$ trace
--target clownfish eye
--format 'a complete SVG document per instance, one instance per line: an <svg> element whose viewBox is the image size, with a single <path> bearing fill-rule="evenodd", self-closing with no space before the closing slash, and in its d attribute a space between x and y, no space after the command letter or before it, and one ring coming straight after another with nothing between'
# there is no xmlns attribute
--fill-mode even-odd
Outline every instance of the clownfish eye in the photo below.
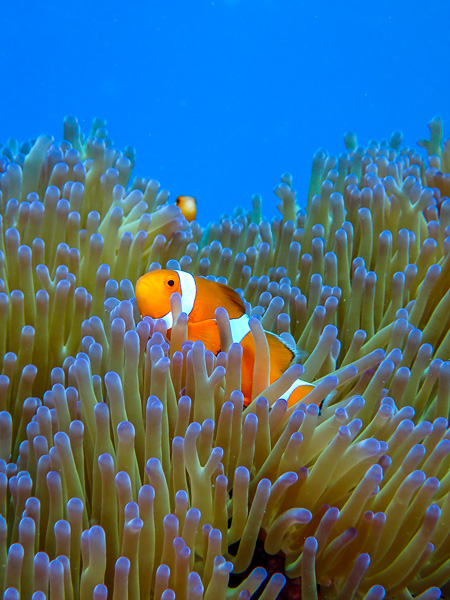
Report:
<svg viewBox="0 0 450 600"><path fill-rule="evenodd" d="M172 285L173 287L175 283L174 280L170 279L172 280L168 280L167 284L172 287Z"/></svg>

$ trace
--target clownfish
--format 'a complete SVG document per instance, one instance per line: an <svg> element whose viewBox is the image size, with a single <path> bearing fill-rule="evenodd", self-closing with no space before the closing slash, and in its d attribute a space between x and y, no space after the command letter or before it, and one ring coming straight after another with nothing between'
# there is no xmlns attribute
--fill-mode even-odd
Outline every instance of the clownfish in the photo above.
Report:
<svg viewBox="0 0 450 600"><path fill-rule="evenodd" d="M245 399L244 404L249 405L251 398L255 352L254 339L249 326L249 317L246 313L243 300L235 290L227 285L222 284L178 270L154 270L140 277L136 284L135 292L137 304L141 315L165 320L169 335L173 322L170 300L172 293L178 293L181 297L181 310L188 315L188 339L192 341L201 340L207 349L216 354L220 351L220 336L215 314L217 308L222 307L227 310L230 322L232 342L241 344L243 349L241 373L241 388ZM282 374L297 358L297 349L291 347L279 336L267 331L265 333L269 348L270 362L269 384L277 380ZM313 384L297 379L282 396L290 406L300 401L314 388Z"/></svg>
<svg viewBox="0 0 450 600"><path fill-rule="evenodd" d="M182 213L186 220L190 222L195 220L197 211L196 202L196 198L189 196L178 196L176 199L176 204L180 209Z"/></svg>

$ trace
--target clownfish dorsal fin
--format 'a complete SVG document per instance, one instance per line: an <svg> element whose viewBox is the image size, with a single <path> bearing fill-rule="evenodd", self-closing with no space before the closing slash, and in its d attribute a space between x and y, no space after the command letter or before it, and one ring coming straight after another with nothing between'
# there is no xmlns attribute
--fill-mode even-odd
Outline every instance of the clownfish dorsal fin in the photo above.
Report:
<svg viewBox="0 0 450 600"><path fill-rule="evenodd" d="M197 341L202 341L204 344L206 349L216 354L220 351L220 335L216 319L209 319L198 322L188 322L188 328L187 335L188 339L194 342Z"/></svg>

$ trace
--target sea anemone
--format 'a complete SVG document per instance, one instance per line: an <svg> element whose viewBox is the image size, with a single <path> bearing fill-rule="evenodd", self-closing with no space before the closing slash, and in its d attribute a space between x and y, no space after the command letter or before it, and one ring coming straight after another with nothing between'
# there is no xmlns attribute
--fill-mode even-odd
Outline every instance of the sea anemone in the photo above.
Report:
<svg viewBox="0 0 450 600"><path fill-rule="evenodd" d="M320 149L314 157L307 207L299 210L291 176L286 173L276 191L281 217L263 219L261 197L253 196L252 211L240 209L203 229L196 220L189 224L156 181L130 177L135 158L132 148L116 151L101 120L96 119L86 140L73 116L64 122L64 140L57 146L49 135L21 144L11 139L1 149L0 316L0 590L4 599L227 600L294 598L305 600L437 599L450 576L450 433L448 426L450 395L450 200L446 197L450 172L450 142L443 143L441 121L432 120L430 140L420 142L429 156L401 147L401 134L360 148L353 133L345 137L347 151L336 158ZM224 282L239 290L250 306L252 335L263 340L262 328L283 336L302 351L302 365L293 365L269 387L267 345L258 343L251 404L244 410L240 379L241 345L230 343L228 315L222 308L217 311L222 350L217 356L187 339L187 319L176 296L172 296L175 321L169 342L164 321L140 317L134 299L134 284L141 274L161 266L180 269ZM306 404L289 407L280 397L298 376L315 384Z"/></svg>

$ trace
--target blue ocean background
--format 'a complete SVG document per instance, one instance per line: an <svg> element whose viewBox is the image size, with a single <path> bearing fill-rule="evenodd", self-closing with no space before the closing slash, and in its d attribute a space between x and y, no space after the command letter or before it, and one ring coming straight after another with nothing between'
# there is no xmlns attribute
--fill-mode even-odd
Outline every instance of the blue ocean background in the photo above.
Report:
<svg viewBox="0 0 450 600"><path fill-rule="evenodd" d="M446 133L450 127L450 34L450 3L439 0L400 2L396 0L331 2L292 0L198 0L66 2L26 0L20 3L2 2L0 21L1 90L0 99L0 142L14 136L23 141L46 131L61 140L63 116L74 113L87 134L94 116L103 116L116 146L134 145L138 157L134 174L155 179L175 197L184 193L197 197L198 219L203 225L240 205L250 209L252 193L262 194L264 215L275 215L277 199L272 192L284 172L292 172L300 206L305 203L312 157L317 148L324 147L333 154L344 151L343 133L353 130L361 144L388 137L393 130L403 130L405 143L411 146L428 134L426 123L437 114L443 116Z"/></svg>

